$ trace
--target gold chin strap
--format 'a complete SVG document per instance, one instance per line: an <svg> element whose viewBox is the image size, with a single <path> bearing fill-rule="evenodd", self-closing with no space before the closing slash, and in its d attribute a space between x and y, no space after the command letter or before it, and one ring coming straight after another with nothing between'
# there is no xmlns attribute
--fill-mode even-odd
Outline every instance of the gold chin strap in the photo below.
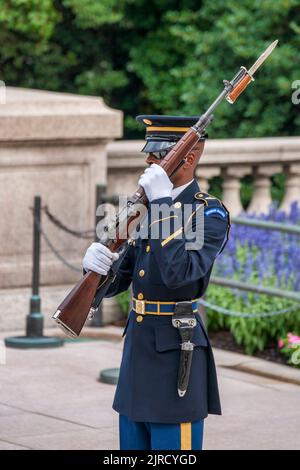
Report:
<svg viewBox="0 0 300 470"><path fill-rule="evenodd" d="M147 132L149 131L153 131L170 132L168 131L175 132L184 132L184 133L188 131L189 129L190 128L180 127L164 127L150 126L152 127L147 127Z"/></svg>

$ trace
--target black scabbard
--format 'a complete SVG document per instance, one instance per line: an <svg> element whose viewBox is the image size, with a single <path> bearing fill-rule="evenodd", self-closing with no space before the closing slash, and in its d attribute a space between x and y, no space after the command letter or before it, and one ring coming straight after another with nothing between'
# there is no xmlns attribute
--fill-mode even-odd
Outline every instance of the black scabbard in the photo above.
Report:
<svg viewBox="0 0 300 470"><path fill-rule="evenodd" d="M190 342L185 342L187 343L182 343L181 350L179 366L178 377L178 396L183 397L187 390L188 386L191 367L193 354L194 345Z"/></svg>
<svg viewBox="0 0 300 470"><path fill-rule="evenodd" d="M183 397L187 391L192 361L194 345L192 342L194 331L196 324L196 319L192 309L192 302L188 301L183 302L177 302L175 306L175 311L172 318L172 325L177 328L180 335L181 343L181 349L178 373L178 379L177 388L179 397Z"/></svg>

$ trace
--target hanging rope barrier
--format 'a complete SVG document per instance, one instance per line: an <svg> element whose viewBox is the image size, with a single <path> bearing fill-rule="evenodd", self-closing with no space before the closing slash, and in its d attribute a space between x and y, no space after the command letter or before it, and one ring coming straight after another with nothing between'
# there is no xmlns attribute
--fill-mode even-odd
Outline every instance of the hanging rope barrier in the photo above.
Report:
<svg viewBox="0 0 300 470"><path fill-rule="evenodd" d="M82 231L78 231L70 228L65 225L55 216L51 213L47 205L42 208L43 212L47 215L48 219L57 227L73 236L80 238L89 239L94 239L95 237L95 230L93 229Z"/></svg>
<svg viewBox="0 0 300 470"><path fill-rule="evenodd" d="M299 298L297 298L298 294L294 292L282 292L277 289L251 285L242 282L212 277L210 281L214 284L219 284L228 287L270 295L289 298L297 301L295 304L287 308L271 312L262 312L258 313L233 311L211 303L203 299L198 300L200 304L221 314L235 317L246 318L262 318L288 314L295 311L300 308ZM51 223L63 231L78 238L89 239L95 239L95 229L85 230L75 230L68 227L63 223L54 215L50 211L47 205L41 208ZM43 229L40 220L35 219L35 223L40 233L43 237L46 243L54 255L67 267L75 272L82 273L82 269L75 266L64 258L55 247ZM289 227L287 229L279 224L270 224L269 222L253 221L243 218L235 218L233 222L245 225L257 226L259 222L262 228L267 228L275 230L287 231L293 233L298 233L299 228Z"/></svg>
<svg viewBox="0 0 300 470"><path fill-rule="evenodd" d="M268 317L286 314L290 313L298 309L300 309L300 304L296 304L288 308L279 310L272 312L251 313L243 312L237 312L226 309L217 305L212 304L202 299L201 298L198 302L198 303L219 313L230 316L249 318L257 318Z"/></svg>
<svg viewBox="0 0 300 470"><path fill-rule="evenodd" d="M39 221L35 218L35 223L39 231L43 237L47 244L50 249L53 253L65 266L74 271L82 273L83 271L70 263L58 252L42 228L42 227Z"/></svg>

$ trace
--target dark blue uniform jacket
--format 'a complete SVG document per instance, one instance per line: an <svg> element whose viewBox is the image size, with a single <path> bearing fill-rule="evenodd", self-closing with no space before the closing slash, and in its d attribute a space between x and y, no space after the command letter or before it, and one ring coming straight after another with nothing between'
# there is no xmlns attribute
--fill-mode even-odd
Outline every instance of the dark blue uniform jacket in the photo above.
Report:
<svg viewBox="0 0 300 470"><path fill-rule="evenodd" d="M208 413L221 414L219 395L213 354L206 331L199 314L197 314L197 325L194 331L194 348L189 386L184 397L179 397L177 391L177 379L180 351L180 337L177 329L172 326L171 316L145 315L141 321L137 321L138 314L131 310L124 332L125 340L119 379L113 405L114 410L136 421L163 423L175 423L195 421L205 418ZM147 227L158 230L157 239L139 238L132 242L122 263L117 275L106 296L110 297L129 288L132 282L133 296L138 299L166 301L179 301L200 298L206 290L215 258L224 244L229 226L229 216L221 202L217 199L201 192L197 183L195 179L174 201L170 198L157 199L151 203L166 204L181 211L184 204L189 204L191 209L187 218L175 211L171 218L171 235L163 239L162 231L166 218L151 219L152 204L150 207ZM186 237L181 235L182 226L194 230L199 210L201 210L204 222L204 237L200 246L196 245L193 249L186 250Z"/></svg>

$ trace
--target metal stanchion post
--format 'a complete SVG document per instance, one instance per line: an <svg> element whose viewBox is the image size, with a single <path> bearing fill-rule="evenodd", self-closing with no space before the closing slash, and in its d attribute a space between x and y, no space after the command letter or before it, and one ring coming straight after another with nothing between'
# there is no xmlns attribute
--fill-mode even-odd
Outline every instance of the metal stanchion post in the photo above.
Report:
<svg viewBox="0 0 300 470"><path fill-rule="evenodd" d="M105 369L101 371L100 372L99 377L99 381L103 383L115 385L117 384L119 376L119 373L120 369L118 368L113 368L111 369Z"/></svg>
<svg viewBox="0 0 300 470"><path fill-rule="evenodd" d="M118 196L108 196L106 193L106 186L102 184L96 184L96 211L98 206L105 203L108 203L116 205L118 204ZM95 327L104 327L102 304L100 304L91 321L90 326ZM99 216L95 215L95 226L97 229L97 225L104 216ZM97 233L95 233L95 241L98 241Z"/></svg>
<svg viewBox="0 0 300 470"><path fill-rule="evenodd" d="M60 338L43 336L43 323L44 317L41 311L41 299L39 294L40 274L40 235L41 213L41 196L35 196L34 201L33 224L33 256L32 279L32 294L30 300L30 311L26 318L26 336L20 336L5 338L5 345L9 347L20 348L33 348L56 347L63 345L64 341Z"/></svg>
<svg viewBox="0 0 300 470"><path fill-rule="evenodd" d="M117 384L119 375L119 368L114 368L110 369L105 369L100 371L99 377L99 381L104 383L116 385ZM117 202L117 197L111 196L107 196L106 191L106 186L104 185L97 184L96 189L96 208L101 204L106 202L114 204L118 203ZM96 315L101 318L101 325L94 324L94 319L92 326L103 326L102 306L101 304ZM96 215L96 226L100 219ZM98 313L100 309L100 313ZM97 322L97 316L96 319ZM97 240L97 235L96 238Z"/></svg>
<svg viewBox="0 0 300 470"><path fill-rule="evenodd" d="M100 304L91 321L90 326L95 327L103 327L103 314L102 305ZM105 185L100 184L96 184L96 212L97 214L97 209L99 205L103 203L104 201L103 195L105 194L106 189ZM98 239L96 231L97 225L100 220L101 220L101 217L95 215L95 241L99 240Z"/></svg>

